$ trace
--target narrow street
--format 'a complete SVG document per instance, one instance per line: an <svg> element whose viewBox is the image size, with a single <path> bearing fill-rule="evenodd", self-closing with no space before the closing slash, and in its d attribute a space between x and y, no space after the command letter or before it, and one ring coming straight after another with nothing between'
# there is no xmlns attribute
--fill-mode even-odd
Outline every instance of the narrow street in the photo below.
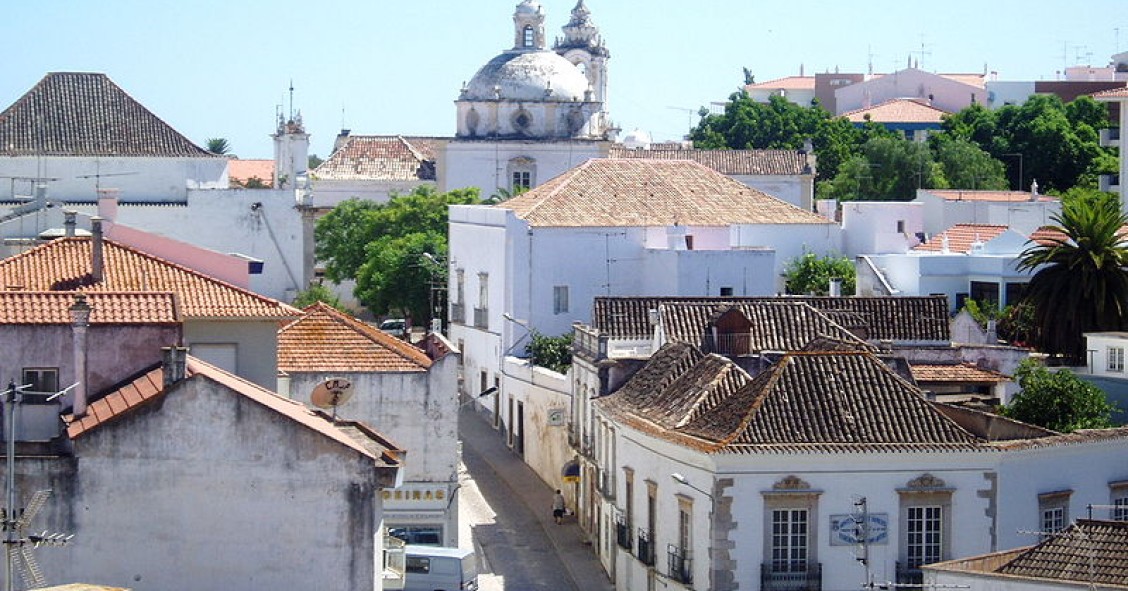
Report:
<svg viewBox="0 0 1128 591"><path fill-rule="evenodd" d="M552 490L508 448L493 429L474 410L464 409L460 416L463 464L460 474L460 546L475 549L480 567L479 583L481 591L516 591L561 590L610 591L612 587L573 516L567 517L563 525L555 525L550 514Z"/></svg>

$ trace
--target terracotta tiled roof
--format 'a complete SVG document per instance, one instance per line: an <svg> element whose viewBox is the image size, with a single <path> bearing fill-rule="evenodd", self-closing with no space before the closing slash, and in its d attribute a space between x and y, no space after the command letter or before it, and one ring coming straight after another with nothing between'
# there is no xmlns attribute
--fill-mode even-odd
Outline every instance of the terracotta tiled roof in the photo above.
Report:
<svg viewBox="0 0 1128 591"><path fill-rule="evenodd" d="M314 178L328 180L378 180L401 181L434 181L436 154L441 138L390 136L350 136L345 144L312 172Z"/></svg>
<svg viewBox="0 0 1128 591"><path fill-rule="evenodd" d="M386 438L361 424L349 421L339 421L309 408L297 401L282 397L257 385L193 357L188 357L185 370L185 380L206 379L219 383L229 389L341 444L375 460L389 464L397 463L398 448ZM162 367L158 366L95 400L88 405L86 414L80 418L64 414L68 437L74 439L112 422L167 395ZM357 436L361 434L366 434L367 442Z"/></svg>
<svg viewBox="0 0 1128 591"><path fill-rule="evenodd" d="M1065 231L1059 227L1055 226L1042 226L1036 230L1030 235L1029 240L1044 246L1050 246L1067 243L1070 239ZM1118 231L1118 236L1122 239L1128 238L1128 225L1124 225Z"/></svg>
<svg viewBox="0 0 1128 591"><path fill-rule="evenodd" d="M346 315L319 301L306 308L302 316L279 331L278 348L278 370L286 372L317 372L326 371L349 372L424 372L433 364L424 352L369 325Z"/></svg>
<svg viewBox="0 0 1128 591"><path fill-rule="evenodd" d="M1007 231L1008 226L1000 225L972 224L957 224L944 231L931 237L928 241L917 246L912 250L932 252L943 252L945 236L947 240L947 245L949 253L956 253L965 254L970 253L975 242L985 243Z"/></svg>
<svg viewBox="0 0 1128 591"><path fill-rule="evenodd" d="M1128 588L1128 522L1104 521L1081 519L1056 535L1049 536L1037 545L1023 552L995 571L1000 574L1054 581L1068 581L1083 585L1106 585Z"/></svg>
<svg viewBox="0 0 1128 591"><path fill-rule="evenodd" d="M918 383L936 383L940 382L961 383L997 383L1009 381L1008 377L997 371L982 369L968 363L960 364L910 364L913 377Z"/></svg>
<svg viewBox="0 0 1128 591"><path fill-rule="evenodd" d="M1018 202L1032 202L1032 194L1028 192L1018 191L959 190L958 190L928 190L927 192L949 201L978 201L1011 203ZM1044 202L1059 201L1056 197L1041 195L1037 195L1037 201Z"/></svg>
<svg viewBox="0 0 1128 591"><path fill-rule="evenodd" d="M0 261L0 288L31 291L86 292L118 293L123 292L171 292L176 294L184 318L224 320L245 319L289 319L299 315L301 311L284 303L254 293L110 240L103 240L104 276L102 281L94 282L91 272L92 237L71 237L58 239L7 259Z"/></svg>
<svg viewBox="0 0 1128 591"><path fill-rule="evenodd" d="M790 76L759 83L746 85L745 88L749 90L754 89L777 89L800 90L814 90L816 86L816 81L814 76Z"/></svg>
<svg viewBox="0 0 1128 591"><path fill-rule="evenodd" d="M671 344L658 351L640 372L615 393L596 402L605 411L633 427L710 452L750 453L801 450L822 452L878 450L980 450L982 442L935 410L919 391L870 353L791 353L754 378L730 360L716 355L696 357L687 344Z"/></svg>
<svg viewBox="0 0 1128 591"><path fill-rule="evenodd" d="M706 347L713 334L712 327L725 315L738 314L736 322L741 325L747 323L747 329L733 334L721 334L720 339L740 339L735 343L718 343L738 346L743 354L765 351L799 351L818 339L828 338L852 343L855 349L869 349L868 345L809 305L802 302L747 302L732 304L702 303L662 303L658 309L667 341L683 342L699 347Z"/></svg>
<svg viewBox="0 0 1128 591"><path fill-rule="evenodd" d="M855 123L865 122L868 114L869 120L878 123L929 123L940 124L942 119L948 112L912 99L892 99L874 106L847 112L840 115Z"/></svg>
<svg viewBox="0 0 1128 591"><path fill-rule="evenodd" d="M0 115L0 154L10 156L50 155L55 156L90 156L125 157L135 156L178 157L216 157L183 136L135 100L102 73L91 73L51 72Z"/></svg>
<svg viewBox="0 0 1128 591"><path fill-rule="evenodd" d="M1108 101L1128 99L1128 86L1121 88L1115 88L1097 92L1091 95L1095 100L1104 100Z"/></svg>
<svg viewBox="0 0 1128 591"><path fill-rule="evenodd" d="M650 310L658 310L662 303L696 303L733 305L758 302L800 302L808 304L826 315L833 321L864 340L923 341L949 341L950 337L948 304L946 296L892 296L858 297L803 296L703 298L697 297L603 297L594 298L591 325L615 339L651 338L653 331L650 321Z"/></svg>
<svg viewBox="0 0 1128 591"><path fill-rule="evenodd" d="M725 175L796 175L809 174L807 155L803 152L795 150L710 150L688 149L631 149L618 146L611 148L608 157L613 159L622 158L652 159L659 160L692 160Z"/></svg>
<svg viewBox="0 0 1128 591"><path fill-rule="evenodd" d="M703 165L687 160L591 159L546 183L496 206L512 210L533 227L607 227L688 226L726 226L734 224L831 224L830 220L748 187Z"/></svg>
<svg viewBox="0 0 1128 591"><path fill-rule="evenodd" d="M177 324L182 321L174 294L149 292L105 292L85 294L86 303L91 307L90 324ZM71 324L73 320L70 309L76 302L75 294L68 292L0 292L0 324Z"/></svg>
<svg viewBox="0 0 1128 591"><path fill-rule="evenodd" d="M974 73L940 73L939 76L954 81L985 89L986 81L986 77L984 74Z"/></svg>
<svg viewBox="0 0 1128 591"><path fill-rule="evenodd" d="M228 163L228 172L229 180L234 183L244 184L252 178L256 178L263 182L267 187L272 186L275 172L275 161L262 159L230 159Z"/></svg>

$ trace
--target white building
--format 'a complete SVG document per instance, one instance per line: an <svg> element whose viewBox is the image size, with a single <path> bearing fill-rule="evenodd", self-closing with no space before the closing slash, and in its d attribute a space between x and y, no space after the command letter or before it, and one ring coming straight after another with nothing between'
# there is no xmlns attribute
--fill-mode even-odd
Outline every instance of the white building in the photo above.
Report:
<svg viewBox="0 0 1128 591"><path fill-rule="evenodd" d="M925 235L930 237L957 224L983 224L1007 226L1021 233L1029 235L1039 228L1053 223L1052 217L1061 213L1061 203L1059 199L1038 194L1035 181L1030 192L1018 191L980 191L919 189L913 203L922 203Z"/></svg>
<svg viewBox="0 0 1128 591"><path fill-rule="evenodd" d="M411 536L411 540L450 546L458 546L458 473L459 453L457 427L459 403L457 398L458 354L439 336L430 334L425 342L427 352L342 313L320 302L305 309L301 317L279 330L280 394L307 403L315 389L328 380L347 380L351 385L351 395L330 410L338 417L377 426L406 451L401 485L382 492L386 526Z"/></svg>
<svg viewBox="0 0 1128 591"><path fill-rule="evenodd" d="M1124 183L1128 183L1128 150L1120 149L1118 175L1108 175L1100 180L1102 190L1118 193L1120 197L1122 211L1128 211L1128 193L1124 188ZM1119 131L1128 130L1128 88L1118 88L1093 94L1093 98L1102 102L1119 104ZM1101 141L1103 145L1111 147L1120 147L1119 135L1115 140ZM1123 62L1128 62L1128 58L1122 58ZM1102 135L1102 140L1106 137Z"/></svg>
<svg viewBox="0 0 1128 591"><path fill-rule="evenodd" d="M575 321L588 321L592 300L599 295L769 295L783 290L780 273L786 262L807 250L820 254L839 250L839 227L825 218L773 198L694 162L627 159L591 160L540 187L497 206L453 206L450 210L450 335L463 353L466 392L473 394L495 384L504 356L521 353L531 329L552 337L569 331ZM505 413L506 386L499 405Z"/></svg>
<svg viewBox="0 0 1128 591"><path fill-rule="evenodd" d="M618 589L648 589L657 583L669 589L853 589L872 582L920 583L923 564L1029 544L1022 530L1062 529L1089 504L1106 503L1128 472L1123 456L1128 443L1128 430L1119 429L1059 435L989 415L927 402L918 390L867 351L788 353L758 376L724 356L703 354L690 345L672 344L662 348L616 392L596 401L593 453L599 467L599 490L608 507L599 524L597 546Z"/></svg>
<svg viewBox="0 0 1128 591"><path fill-rule="evenodd" d="M531 189L591 158L606 156L615 132L607 108L608 61L611 56L583 1L577 2L569 22L551 50L547 48L542 5L534 0L523 0L514 13L514 45L488 62L464 85L457 100L457 129L455 137L447 143L436 164L440 191L477 186L486 197L500 190L514 192L520 187Z"/></svg>

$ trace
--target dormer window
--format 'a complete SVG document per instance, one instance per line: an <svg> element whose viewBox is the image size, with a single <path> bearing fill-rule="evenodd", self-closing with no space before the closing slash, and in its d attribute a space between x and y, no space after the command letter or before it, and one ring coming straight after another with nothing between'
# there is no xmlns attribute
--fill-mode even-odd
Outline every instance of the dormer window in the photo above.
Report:
<svg viewBox="0 0 1128 591"><path fill-rule="evenodd" d="M523 31L524 35L523 47L528 48L533 48L535 45L535 34L533 26L526 26Z"/></svg>

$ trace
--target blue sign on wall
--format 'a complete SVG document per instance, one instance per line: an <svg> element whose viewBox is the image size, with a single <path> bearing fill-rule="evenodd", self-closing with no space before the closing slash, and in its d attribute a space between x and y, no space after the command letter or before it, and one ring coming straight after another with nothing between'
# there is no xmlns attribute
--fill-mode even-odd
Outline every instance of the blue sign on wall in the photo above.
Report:
<svg viewBox="0 0 1128 591"><path fill-rule="evenodd" d="M860 544L863 532L868 533L866 543L877 545L883 545L888 543L888 514L882 513L871 513L866 515L864 522L861 515L830 515L830 527L831 531L830 542L832 546L853 545Z"/></svg>

